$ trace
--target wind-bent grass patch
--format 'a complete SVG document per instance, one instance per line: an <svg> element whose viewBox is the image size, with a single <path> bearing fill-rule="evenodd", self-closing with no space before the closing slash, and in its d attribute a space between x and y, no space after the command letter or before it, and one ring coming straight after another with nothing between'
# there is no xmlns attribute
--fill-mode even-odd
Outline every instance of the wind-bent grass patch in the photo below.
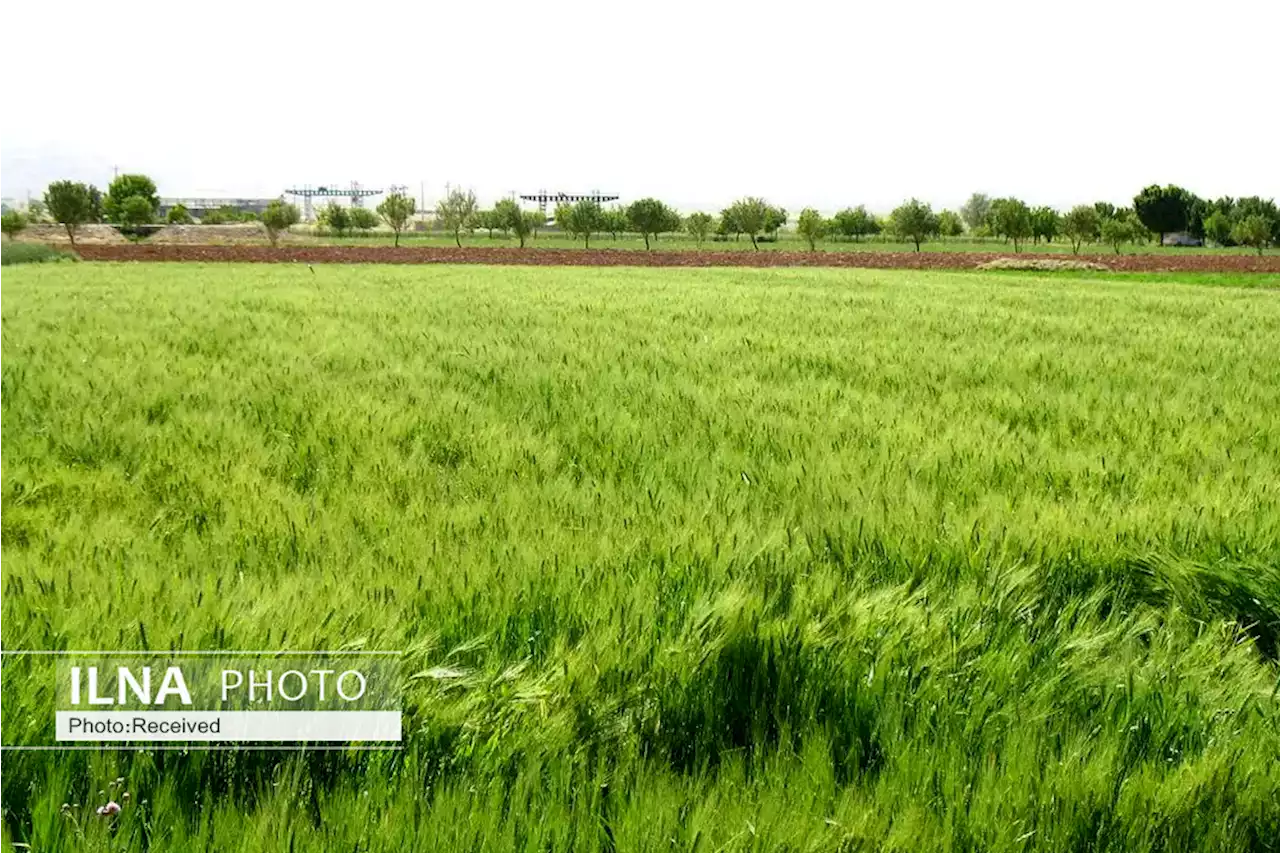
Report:
<svg viewBox="0 0 1280 853"><path fill-rule="evenodd" d="M6 648L374 648L406 650L406 751L394 754L5 754L4 837L41 849L669 850L674 849L1274 850L1280 834L1280 717L1276 644L1280 628L1280 305L1269 291L1095 275L870 271L324 267L75 264L7 270L3 311L3 637ZM5 660L5 737L52 713L51 687ZM134 798L112 827L86 812L118 776Z"/></svg>

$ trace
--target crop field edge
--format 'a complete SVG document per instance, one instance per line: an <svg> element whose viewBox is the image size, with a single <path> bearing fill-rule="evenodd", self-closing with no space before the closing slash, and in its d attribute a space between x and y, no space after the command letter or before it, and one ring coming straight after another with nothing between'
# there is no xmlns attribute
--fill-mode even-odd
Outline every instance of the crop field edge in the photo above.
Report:
<svg viewBox="0 0 1280 853"><path fill-rule="evenodd" d="M808 267L876 269L973 270L988 262L1008 259L1046 261L1085 262L1105 266L1107 272L1238 273L1280 274L1280 256L1212 255L1098 255L1040 254L1032 258L1005 252L781 252L652 251L466 247L308 246L174 245L128 245L77 245L76 252L86 261L300 263L469 264L543 266L715 267Z"/></svg>

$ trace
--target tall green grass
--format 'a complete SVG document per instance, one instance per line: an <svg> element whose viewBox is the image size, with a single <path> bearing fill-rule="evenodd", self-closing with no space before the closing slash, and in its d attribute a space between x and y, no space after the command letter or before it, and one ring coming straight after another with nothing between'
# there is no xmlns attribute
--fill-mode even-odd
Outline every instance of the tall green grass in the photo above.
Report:
<svg viewBox="0 0 1280 853"><path fill-rule="evenodd" d="M3 783L5 837L44 850L1276 850L1280 845L1280 381L1280 305L1272 291L1077 278L880 271L323 267L80 264L8 271L3 309L3 637L5 648L365 648L406 650L406 749L398 753L5 753ZM5 735L53 714L50 689L19 661L5 659ZM123 788L132 803L110 824L90 809Z"/></svg>
<svg viewBox="0 0 1280 853"><path fill-rule="evenodd" d="M78 260L77 256L72 252L65 250L60 250L44 244L34 243L21 243L6 239L0 245L0 266L70 260Z"/></svg>

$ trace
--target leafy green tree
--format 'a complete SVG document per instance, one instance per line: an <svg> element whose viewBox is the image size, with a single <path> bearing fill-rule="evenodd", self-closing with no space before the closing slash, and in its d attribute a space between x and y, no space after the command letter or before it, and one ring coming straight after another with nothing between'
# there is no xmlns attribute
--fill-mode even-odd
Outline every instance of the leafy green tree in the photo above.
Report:
<svg viewBox="0 0 1280 853"><path fill-rule="evenodd" d="M1128 221L1131 231L1132 242L1137 243L1142 243L1149 242L1155 236L1141 222L1133 208L1118 208L1116 215L1117 218L1124 219Z"/></svg>
<svg viewBox="0 0 1280 853"><path fill-rule="evenodd" d="M1009 198L997 200L992 209L994 227L997 233L1013 241L1015 253L1019 251L1021 242L1033 235L1032 214L1030 208L1021 200Z"/></svg>
<svg viewBox="0 0 1280 853"><path fill-rule="evenodd" d="M524 217L519 205L513 200L508 198L499 200L491 212L494 226L505 233L514 232L519 240L522 247L528 234Z"/></svg>
<svg viewBox="0 0 1280 853"><path fill-rule="evenodd" d="M980 193L973 193L960 210L960 216L971 231L975 231L988 222L991 206L991 200L987 195Z"/></svg>
<svg viewBox="0 0 1280 853"><path fill-rule="evenodd" d="M1228 214L1216 209L1206 217L1203 224L1206 238L1221 246L1230 246L1236 244L1231 236L1233 225L1231 218Z"/></svg>
<svg viewBox="0 0 1280 853"><path fill-rule="evenodd" d="M523 212L524 229L526 234L536 240L537 232L546 226L546 215L540 210L533 210ZM521 240L521 247L525 246L523 237Z"/></svg>
<svg viewBox="0 0 1280 853"><path fill-rule="evenodd" d="M154 210L146 197L134 195L125 198L116 211L117 221L120 225L132 228L138 226L150 224L154 221Z"/></svg>
<svg viewBox="0 0 1280 853"><path fill-rule="evenodd" d="M695 241L699 249L711 232L713 225L713 216L704 212L695 212L690 214L685 218L684 225L685 230Z"/></svg>
<svg viewBox="0 0 1280 853"><path fill-rule="evenodd" d="M492 239L494 231L498 231L505 238L509 229L506 225L505 221L498 214L496 208L485 211L481 211L477 214L477 218L476 222L477 228L481 228L486 230L490 239Z"/></svg>
<svg viewBox="0 0 1280 853"><path fill-rule="evenodd" d="M584 238L584 248L589 249L589 241L592 234L602 231L605 224L605 214L598 202L590 199L582 199L570 207L567 215L568 229L571 233Z"/></svg>
<svg viewBox="0 0 1280 853"><path fill-rule="evenodd" d="M1220 211L1229 216L1233 214L1236 203L1235 199L1229 196L1225 196L1209 202L1210 212Z"/></svg>
<svg viewBox="0 0 1280 853"><path fill-rule="evenodd" d="M375 212L363 207L351 207L348 211L348 218L351 228L361 231L366 232L370 231L376 228L378 224L378 217Z"/></svg>
<svg viewBox="0 0 1280 853"><path fill-rule="evenodd" d="M1237 201L1232 216L1234 224L1250 216L1261 216L1270 223L1270 242L1274 244L1280 244L1280 211L1273 200L1253 196L1241 198Z"/></svg>
<svg viewBox="0 0 1280 853"><path fill-rule="evenodd" d="M87 188L89 194L91 211L89 221L91 223L101 223L104 219L104 212L103 208L104 202L102 194L94 185L90 184Z"/></svg>
<svg viewBox="0 0 1280 853"><path fill-rule="evenodd" d="M1099 221L1116 218L1118 210L1115 205L1108 202L1096 202L1093 206L1099 217Z"/></svg>
<svg viewBox="0 0 1280 853"><path fill-rule="evenodd" d="M1031 210L1032 232L1033 238L1037 244L1042 237L1049 244L1059 234L1061 225L1061 215L1055 210L1045 205Z"/></svg>
<svg viewBox="0 0 1280 853"><path fill-rule="evenodd" d="M518 238L520 248L525 247L526 241L532 233L535 233L539 223L540 217L531 220L527 212L521 210L517 207L515 215L510 217L506 220L510 231ZM514 202L509 202L514 205Z"/></svg>
<svg viewBox="0 0 1280 853"><path fill-rule="evenodd" d="M461 233L465 231L469 232L474 228L478 209L475 192L456 188L450 190L445 197L438 202L436 210L436 218L444 230L453 234L457 246L461 248Z"/></svg>
<svg viewBox="0 0 1280 853"><path fill-rule="evenodd" d="M376 211L393 231L394 235L394 246L398 247L399 236L405 230L416 210L415 200L410 196L403 193L396 192L390 194L377 206Z"/></svg>
<svg viewBox="0 0 1280 853"><path fill-rule="evenodd" d="M318 223L324 228L341 237L351 226L351 220L348 208L341 205L334 201L330 202L322 208L317 217Z"/></svg>
<svg viewBox="0 0 1280 853"><path fill-rule="evenodd" d="M718 221L717 234L723 237L733 236L736 242L744 231L737 221L737 212L734 205L722 210Z"/></svg>
<svg viewBox="0 0 1280 853"><path fill-rule="evenodd" d="M1256 196L1244 197L1237 200L1232 211L1232 215L1237 218L1243 218L1253 215L1259 215L1269 220L1280 218L1280 212L1274 200L1266 199Z"/></svg>
<svg viewBox="0 0 1280 853"><path fill-rule="evenodd" d="M723 212L723 216L734 234L748 234L754 249L759 250L757 238L767 230L767 225L774 221L777 212L762 199L757 197L747 197L735 202Z"/></svg>
<svg viewBox="0 0 1280 853"><path fill-rule="evenodd" d="M75 247L75 232L78 227L89 221L93 213L92 200L88 186L82 183L69 181L58 181L50 184L45 192L44 201L50 216L65 227L72 246Z"/></svg>
<svg viewBox="0 0 1280 853"><path fill-rule="evenodd" d="M18 234L22 232L28 226L27 217L22 213L16 210L5 210L0 216L0 231L11 241L15 240Z"/></svg>
<svg viewBox="0 0 1280 853"><path fill-rule="evenodd" d="M1157 235L1159 244L1163 244L1164 234L1188 230L1190 206L1194 197L1182 188L1172 185L1163 187L1153 185L1146 188L1134 198L1134 210L1140 223L1149 231Z"/></svg>
<svg viewBox="0 0 1280 853"><path fill-rule="evenodd" d="M300 221L300 213L296 206L277 199L270 202L262 214L261 220L267 231L270 242L273 247L277 244L278 236Z"/></svg>
<svg viewBox="0 0 1280 853"><path fill-rule="evenodd" d="M797 221L796 231L799 236L808 243L810 251L816 250L816 242L827 234L828 228L828 222L816 209L808 208L802 210Z"/></svg>
<svg viewBox="0 0 1280 853"><path fill-rule="evenodd" d="M626 233L630 225L626 209L616 206L603 210L603 223L602 230L608 232L616 240Z"/></svg>
<svg viewBox="0 0 1280 853"><path fill-rule="evenodd" d="M1007 204L1016 203L1016 200L1009 198L998 198L991 201L987 222L986 223L994 236L1005 238L1007 242L1007 235L1002 231L1001 224L1003 220L1002 211Z"/></svg>
<svg viewBox="0 0 1280 853"><path fill-rule="evenodd" d="M939 231L939 220L930 205L913 198L895 209L890 216L891 229L900 239L909 240L915 243L915 250L919 253L921 243Z"/></svg>
<svg viewBox="0 0 1280 853"><path fill-rule="evenodd" d="M1097 211L1093 206L1085 205L1078 205L1070 210L1062 219L1061 228L1062 232L1072 244L1073 253L1078 253L1082 242L1097 240L1099 235L1100 219Z"/></svg>
<svg viewBox="0 0 1280 853"><path fill-rule="evenodd" d="M877 219L866 210L865 206L861 205L855 208L848 208L838 212L832 219L832 227L835 232L847 237L853 238L855 242L859 240L861 236L879 233L880 228Z"/></svg>
<svg viewBox="0 0 1280 853"><path fill-rule="evenodd" d="M561 203L556 206L553 216L555 222L558 228L563 232L573 238L577 236L573 229L572 206L567 203Z"/></svg>
<svg viewBox="0 0 1280 853"><path fill-rule="evenodd" d="M194 221L188 209L183 204L177 204L170 208L166 215L166 221L168 224L191 225Z"/></svg>
<svg viewBox="0 0 1280 853"><path fill-rule="evenodd" d="M102 202L102 210L108 222L124 224L144 224L137 221L142 215L142 207L134 202L130 211L126 216L125 206L128 199L141 198L145 203L148 211L145 222L152 222L157 217L160 203L155 183L148 176L137 174L125 174L117 176L110 184L106 195Z"/></svg>
<svg viewBox="0 0 1280 853"><path fill-rule="evenodd" d="M679 215L671 208L664 203L654 198L645 198L634 202L626 208L626 217L632 229L641 234L645 242L647 251L650 247L650 237L656 238L661 233L678 230L680 223Z"/></svg>
<svg viewBox="0 0 1280 853"><path fill-rule="evenodd" d="M242 214L239 209L228 205L224 205L215 209L204 211L201 217L201 224L208 225L221 225L238 223L242 221ZM323 212L319 218L323 217Z"/></svg>
<svg viewBox="0 0 1280 853"><path fill-rule="evenodd" d="M1132 215L1122 211L1118 211L1116 216L1102 220L1100 227L1100 237L1103 242L1112 246L1117 254L1121 254L1121 248L1123 244L1137 241L1140 237L1140 225Z"/></svg>
<svg viewBox="0 0 1280 853"><path fill-rule="evenodd" d="M1191 236L1203 240L1205 236L1204 225L1204 219L1212 212L1208 202L1189 192L1186 194L1187 224L1187 231Z"/></svg>
<svg viewBox="0 0 1280 853"><path fill-rule="evenodd" d="M788 219L787 211L780 207L768 206L764 228L764 232L776 236L777 232L787 223Z"/></svg>
<svg viewBox="0 0 1280 853"><path fill-rule="evenodd" d="M964 225L960 216L955 212L948 210L943 210L938 214L939 228L940 235L944 237L960 237L964 232Z"/></svg>
<svg viewBox="0 0 1280 853"><path fill-rule="evenodd" d="M1233 228L1231 234L1233 240L1242 245L1256 247L1259 256L1263 255L1263 249L1271 239L1272 235L1271 223L1263 216L1258 213L1243 217Z"/></svg>

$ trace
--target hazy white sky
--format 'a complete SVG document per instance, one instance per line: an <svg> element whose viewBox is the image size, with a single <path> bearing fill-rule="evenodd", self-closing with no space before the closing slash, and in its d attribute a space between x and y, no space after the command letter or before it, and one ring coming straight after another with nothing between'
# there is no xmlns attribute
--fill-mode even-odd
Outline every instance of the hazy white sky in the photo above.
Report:
<svg viewBox="0 0 1280 853"><path fill-rule="evenodd" d="M447 182L471 186L485 203L514 190L610 191L629 199L651 194L688 208L716 209L742 194L762 195L793 210L810 205L829 211L859 202L884 211L910 195L953 207L975 190L1061 206L1102 199L1126 203L1146 183L1179 183L1202 195L1280 195L1280 110L1276 96L1280 18L1279 0L1075 0L1066 4L1015 0L744 3L654 0L623 4L596 2L272 2L9 2L0 13L6 64L13 72L0 109L0 192L19 199L62 176L107 185L114 169L150 173L164 195L274 196L291 184L406 184L432 202Z"/></svg>

